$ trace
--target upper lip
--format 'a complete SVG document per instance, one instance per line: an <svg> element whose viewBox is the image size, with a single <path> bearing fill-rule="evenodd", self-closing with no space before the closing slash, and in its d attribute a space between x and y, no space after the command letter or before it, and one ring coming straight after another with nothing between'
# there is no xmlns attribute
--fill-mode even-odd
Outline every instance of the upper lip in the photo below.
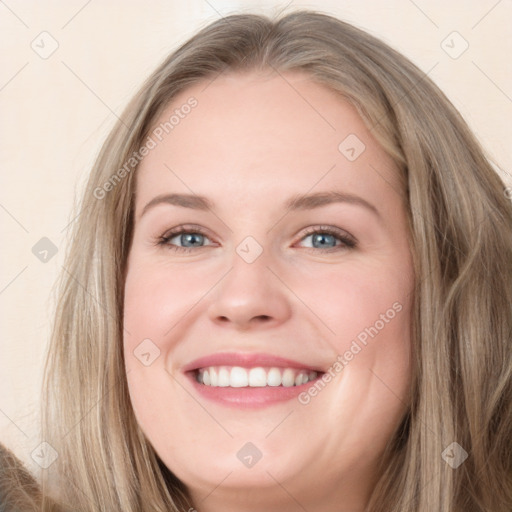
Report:
<svg viewBox="0 0 512 512"><path fill-rule="evenodd" d="M184 372L196 370L212 366L235 366L248 368L257 367L274 367L287 368L306 369L311 371L322 372L319 367L294 360L270 354L260 353L222 352L224 353L216 353L195 359L183 367Z"/></svg>

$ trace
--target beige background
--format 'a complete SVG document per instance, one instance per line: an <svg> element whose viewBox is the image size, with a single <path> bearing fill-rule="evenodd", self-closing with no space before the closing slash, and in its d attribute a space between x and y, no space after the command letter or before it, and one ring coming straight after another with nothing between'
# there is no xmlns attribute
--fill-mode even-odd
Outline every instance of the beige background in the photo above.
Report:
<svg viewBox="0 0 512 512"><path fill-rule="evenodd" d="M74 198L80 189L101 143L132 94L163 57L207 23L232 12L276 13L306 7L333 14L366 30L387 42L407 56L429 75L457 106L497 165L507 184L512 186L511 126L512 102L512 73L509 61L512 50L512 2L508 0L427 0L261 1L195 0L181 1L108 1L102 0L44 1L0 0L0 41L2 56L0 75L0 226L2 237L0 280L1 333L0 382L0 440L13 449L31 469L37 470L30 454L41 442L37 425L42 364L50 327L53 304L50 293L62 264ZM49 238L58 249L57 254L44 264L32 252L32 247L43 237ZM45 60L40 55L58 43L58 49ZM451 58L463 49L464 39L469 46L458 58ZM460 34L447 38L454 30Z"/></svg>

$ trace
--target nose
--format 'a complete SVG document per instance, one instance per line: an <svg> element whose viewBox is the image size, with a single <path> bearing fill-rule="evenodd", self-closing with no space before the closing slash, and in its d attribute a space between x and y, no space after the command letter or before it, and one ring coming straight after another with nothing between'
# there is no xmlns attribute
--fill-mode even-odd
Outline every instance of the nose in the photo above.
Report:
<svg viewBox="0 0 512 512"><path fill-rule="evenodd" d="M208 310L210 320L219 325L231 325L241 331L256 328L274 328L287 320L291 314L291 298L292 294L274 270L268 266L266 258L262 255L254 262L248 263L236 254L231 269L215 288L212 301Z"/></svg>

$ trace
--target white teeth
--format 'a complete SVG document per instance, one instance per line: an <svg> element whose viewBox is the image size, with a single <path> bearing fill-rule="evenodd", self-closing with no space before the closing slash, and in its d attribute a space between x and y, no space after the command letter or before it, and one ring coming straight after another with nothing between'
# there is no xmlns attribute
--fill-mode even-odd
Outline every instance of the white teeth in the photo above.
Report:
<svg viewBox="0 0 512 512"><path fill-rule="evenodd" d="M280 386L282 382L281 375L281 371L277 368L272 368L268 371L267 376L267 385L272 386Z"/></svg>
<svg viewBox="0 0 512 512"><path fill-rule="evenodd" d="M294 385L295 377L294 370L288 368L284 370L282 377L282 385L286 387L290 387Z"/></svg>
<svg viewBox="0 0 512 512"><path fill-rule="evenodd" d="M230 375L230 383L229 383L231 387L244 387L248 386L249 382L248 372L244 368L238 367L232 367Z"/></svg>
<svg viewBox="0 0 512 512"><path fill-rule="evenodd" d="M218 386L221 387L226 387L230 386L230 375L229 371L225 368L220 368L218 374Z"/></svg>
<svg viewBox="0 0 512 512"><path fill-rule="evenodd" d="M241 367L230 367L223 366L219 367L213 367L203 368L198 371L197 378L198 382L207 386L218 387L231 387L235 388L246 387L264 387L268 386L275 387L280 386L287 387L298 386L304 384L317 378L318 374L314 371L301 370L289 368L279 368L275 367L269 368L257 367L249 369Z"/></svg>
<svg viewBox="0 0 512 512"><path fill-rule="evenodd" d="M254 387L265 387L267 384L267 376L265 370L259 367L257 368L252 368L249 372L249 386Z"/></svg>

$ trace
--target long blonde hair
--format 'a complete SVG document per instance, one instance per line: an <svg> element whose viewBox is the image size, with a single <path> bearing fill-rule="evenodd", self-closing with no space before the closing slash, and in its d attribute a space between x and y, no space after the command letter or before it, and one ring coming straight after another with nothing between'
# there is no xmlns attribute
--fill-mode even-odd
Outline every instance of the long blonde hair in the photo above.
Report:
<svg viewBox="0 0 512 512"><path fill-rule="evenodd" d="M133 208L136 167L123 173L118 172L145 141L157 118L179 92L200 81L213 80L219 73L251 70L304 71L351 103L399 168L409 222L416 277L413 319L414 374L411 405L388 445L382 464L382 475L368 505L368 512L512 511L512 387L510 354L512 325L512 207L503 184L459 113L430 79L407 59L377 39L348 24L316 11L296 11L275 20L254 14L230 15L207 26L165 59L133 98L104 144L90 176L74 227L60 286L57 312L46 365L43 398L43 439L55 448L59 457L44 473L43 492L56 495L70 511L186 511L190 507L185 486L165 467L139 428L130 404L122 350L123 293L126 262L133 229ZM455 441L469 456L456 470L441 455ZM105 194L97 192L115 175L122 176ZM44 510L52 509L48 497Z"/></svg>

